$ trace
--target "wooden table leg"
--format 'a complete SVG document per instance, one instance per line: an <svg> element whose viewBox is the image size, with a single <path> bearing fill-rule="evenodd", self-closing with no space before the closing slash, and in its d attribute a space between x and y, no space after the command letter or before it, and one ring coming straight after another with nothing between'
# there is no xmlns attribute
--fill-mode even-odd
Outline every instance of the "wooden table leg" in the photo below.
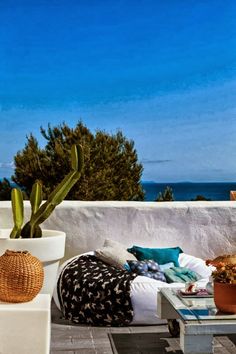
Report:
<svg viewBox="0 0 236 354"><path fill-rule="evenodd" d="M172 337L177 338L175 337L179 337L180 333L180 329L179 322L175 319L169 319L167 320L168 324L168 328L169 332L170 333Z"/></svg>
<svg viewBox="0 0 236 354"><path fill-rule="evenodd" d="M186 333L185 329L185 325L181 320L180 325L180 346L184 354L212 354L213 352L213 334L197 334L195 335Z"/></svg>

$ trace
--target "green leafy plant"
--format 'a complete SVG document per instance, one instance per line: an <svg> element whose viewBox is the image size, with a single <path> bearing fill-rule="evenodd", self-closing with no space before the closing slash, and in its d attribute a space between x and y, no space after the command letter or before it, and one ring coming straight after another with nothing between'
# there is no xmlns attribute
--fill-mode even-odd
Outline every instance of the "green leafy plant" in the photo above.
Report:
<svg viewBox="0 0 236 354"><path fill-rule="evenodd" d="M71 149L71 172L69 172L61 182L50 194L47 200L41 206L42 200L42 184L40 181L36 181L33 186L30 194L31 214L30 220L22 227L24 219L24 214L23 195L21 190L13 187L11 195L14 226L9 238L37 238L42 236L42 231L39 225L45 221L51 214L57 205L61 203L74 185L79 180L83 166L83 152L80 145L73 145Z"/></svg>
<svg viewBox="0 0 236 354"><path fill-rule="evenodd" d="M224 283L236 284L236 265L234 264L228 264L220 263L222 264L218 264L215 271L212 272L212 276L214 280L214 281Z"/></svg>
<svg viewBox="0 0 236 354"><path fill-rule="evenodd" d="M228 256L220 256L213 260L207 260L206 263L207 265L211 265L215 267L215 270L213 270L212 275L213 280L216 282L234 284L236 284L236 257L232 255Z"/></svg>

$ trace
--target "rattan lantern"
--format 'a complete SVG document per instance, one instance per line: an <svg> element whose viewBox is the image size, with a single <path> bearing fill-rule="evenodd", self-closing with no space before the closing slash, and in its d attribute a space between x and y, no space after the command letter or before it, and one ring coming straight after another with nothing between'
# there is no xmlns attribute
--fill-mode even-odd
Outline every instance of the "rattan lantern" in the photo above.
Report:
<svg viewBox="0 0 236 354"><path fill-rule="evenodd" d="M31 301L39 292L43 285L44 273L42 264L37 258L33 256L27 251L15 251L7 250L0 258L0 300L6 302L12 302L14 303Z"/></svg>

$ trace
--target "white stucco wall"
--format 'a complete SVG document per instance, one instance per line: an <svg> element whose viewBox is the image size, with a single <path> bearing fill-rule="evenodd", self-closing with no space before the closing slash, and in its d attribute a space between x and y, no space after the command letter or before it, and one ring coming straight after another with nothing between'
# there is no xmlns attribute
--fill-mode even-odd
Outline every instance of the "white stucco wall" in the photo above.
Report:
<svg viewBox="0 0 236 354"><path fill-rule="evenodd" d="M162 203L152 202L91 202L65 201L57 207L51 216L44 224L44 228L56 229L65 231L67 235L66 248L66 258L97 248L103 245L105 238L110 238L121 242L127 246L137 245L151 247L159 247L180 246L184 252L203 258L212 258L223 253L236 253L236 201L218 202L166 202ZM10 202L0 202L0 228L7 228L12 226L12 219ZM26 205L26 216L30 210L28 202Z"/></svg>

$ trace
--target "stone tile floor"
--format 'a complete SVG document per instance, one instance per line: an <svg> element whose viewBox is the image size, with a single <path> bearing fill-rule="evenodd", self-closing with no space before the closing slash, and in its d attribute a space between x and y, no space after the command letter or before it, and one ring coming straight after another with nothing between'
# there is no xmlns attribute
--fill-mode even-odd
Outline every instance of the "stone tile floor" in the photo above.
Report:
<svg viewBox="0 0 236 354"><path fill-rule="evenodd" d="M115 333L156 333L167 332L167 328L165 325L149 326L136 326L117 328L119 327L91 327L84 325L76 326L72 326L65 320L61 319L61 315L53 302L52 304L52 322L51 345L51 350L50 354L113 354L108 336L108 333L114 332ZM236 346L225 336L221 336L214 340L214 354L236 354ZM180 350L178 338L171 338L167 341L169 345L168 349L168 353L175 353L175 350Z"/></svg>

